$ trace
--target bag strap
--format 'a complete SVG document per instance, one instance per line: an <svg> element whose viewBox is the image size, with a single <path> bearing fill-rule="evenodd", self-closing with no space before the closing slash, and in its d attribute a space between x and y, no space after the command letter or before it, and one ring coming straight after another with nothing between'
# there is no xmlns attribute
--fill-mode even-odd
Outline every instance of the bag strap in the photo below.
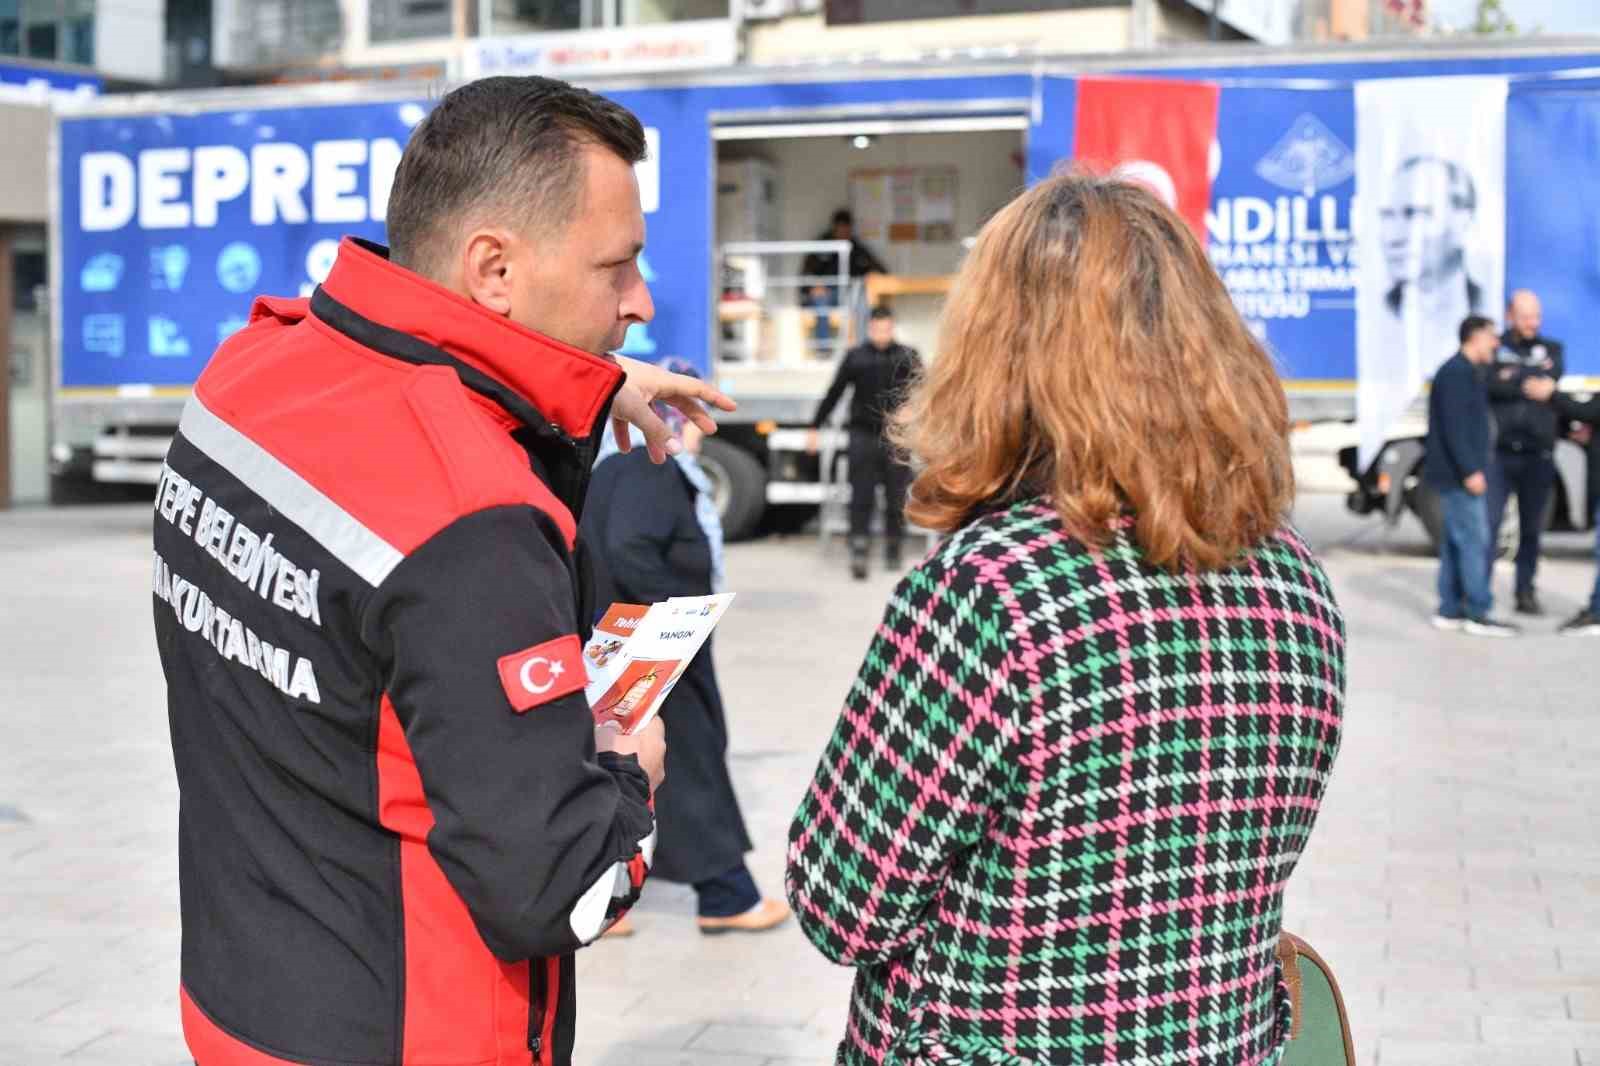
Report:
<svg viewBox="0 0 1600 1066"><path fill-rule="evenodd" d="M1302 1000L1302 977L1299 966L1299 949L1302 943L1293 934L1282 932L1276 948L1276 953L1291 999L1292 1013L1291 1040L1298 1038L1301 1034L1303 1021Z"/></svg>
<svg viewBox="0 0 1600 1066"><path fill-rule="evenodd" d="M1341 989L1331 969L1323 958L1306 941L1284 930L1280 936L1276 951L1291 995L1292 1007L1291 1040L1299 1036L1302 1028L1302 993L1303 979L1300 967L1300 956L1304 956L1326 976L1333 997L1341 1032L1346 1066L1356 1066L1357 1062L1349 1019Z"/></svg>

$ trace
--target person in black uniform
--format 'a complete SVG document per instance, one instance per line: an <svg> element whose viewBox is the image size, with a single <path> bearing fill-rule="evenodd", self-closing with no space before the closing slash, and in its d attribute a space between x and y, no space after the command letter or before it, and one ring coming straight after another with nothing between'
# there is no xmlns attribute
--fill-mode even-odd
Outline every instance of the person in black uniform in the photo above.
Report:
<svg viewBox="0 0 1600 1066"><path fill-rule="evenodd" d="M1510 495L1518 497L1520 539L1515 558L1516 612L1528 615L1543 614L1536 594L1535 581L1546 507L1555 482L1553 455L1559 420L1551 400L1564 369L1563 344L1541 334L1542 311L1538 297L1528 289L1515 291L1508 306L1508 325L1491 371L1489 386L1490 406L1498 432L1495 453L1490 464L1487 503L1491 542L1498 533ZM1494 553L1491 549L1488 564L1492 573Z"/></svg>
<svg viewBox="0 0 1600 1066"><path fill-rule="evenodd" d="M1592 510L1596 532L1596 555L1597 569L1594 586L1588 603L1561 627L1559 632L1565 635L1600 636L1600 431L1600 395L1581 400L1559 392L1554 399L1559 416L1584 424L1569 436L1587 448L1587 497Z"/></svg>
<svg viewBox="0 0 1600 1066"><path fill-rule="evenodd" d="M886 306L873 309L868 324L868 341L848 351L820 404L813 421L810 450L817 451L817 430L826 423L847 387L853 390L850 412L848 461L851 490L849 529L852 575L859 581L867 576L871 526L878 485L884 485L886 500L885 531L885 563L890 569L900 567L906 493L911 477L910 470L889 445L884 435L886 421L903 399L908 386L920 370L921 360L916 350L896 342L894 316Z"/></svg>
<svg viewBox="0 0 1600 1066"><path fill-rule="evenodd" d="M832 217L829 229L818 236L817 240L842 240L851 242L847 270L852 279L871 273L889 273L888 269L869 248L854 236L853 217L850 211L840 208ZM842 296L835 285L819 281L804 290L803 303L817 312L813 336L819 347L826 348L832 337L832 326L828 316L830 311L840 306ZM814 252L804 257L801 274L813 278L837 277L839 266L837 253Z"/></svg>
<svg viewBox="0 0 1600 1066"><path fill-rule="evenodd" d="M598 458L580 522L580 535L593 569L596 616L615 602L649 604L678 596L703 596L723 590L722 531L708 479L696 460L702 435L696 426L667 409L661 415L680 436L684 450L667 463L654 464L642 446L621 454L608 436ZM763 897L743 858L752 847L727 766L728 726L708 639L663 704L660 713L671 750L666 760L673 781L658 792L655 810L658 840L652 874L660 879L692 885L696 892L699 930L705 934L762 932L782 924L791 912L781 900ZM694 367L671 358L660 364L697 378ZM625 920L610 930L612 937L632 934L632 924Z"/></svg>

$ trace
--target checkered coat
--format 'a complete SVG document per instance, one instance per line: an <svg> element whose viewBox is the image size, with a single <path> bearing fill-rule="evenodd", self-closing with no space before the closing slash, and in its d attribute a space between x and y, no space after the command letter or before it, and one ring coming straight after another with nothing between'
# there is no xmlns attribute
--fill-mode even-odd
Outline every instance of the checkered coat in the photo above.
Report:
<svg viewBox="0 0 1600 1066"><path fill-rule="evenodd" d="M1033 500L981 518L958 532L898 585L790 832L787 891L807 935L825 955L858 971L839 1064L1275 1063L1287 1038L1289 1006L1275 957L1284 885L1307 841L1338 748L1345 678L1343 621L1326 576L1298 534L1284 528L1231 570L1182 577L1148 566L1126 526L1105 549L1092 552L1066 534L1052 509Z"/></svg>

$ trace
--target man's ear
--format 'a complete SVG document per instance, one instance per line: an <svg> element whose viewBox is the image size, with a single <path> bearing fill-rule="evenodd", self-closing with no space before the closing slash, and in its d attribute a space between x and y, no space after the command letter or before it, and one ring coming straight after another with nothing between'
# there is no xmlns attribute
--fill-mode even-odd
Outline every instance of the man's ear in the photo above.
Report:
<svg viewBox="0 0 1600 1066"><path fill-rule="evenodd" d="M463 253L462 270L463 287L467 296L477 303L502 316L510 315L512 308L512 284L514 267L511 254L514 238L507 230L496 228L484 228L472 232L467 239Z"/></svg>

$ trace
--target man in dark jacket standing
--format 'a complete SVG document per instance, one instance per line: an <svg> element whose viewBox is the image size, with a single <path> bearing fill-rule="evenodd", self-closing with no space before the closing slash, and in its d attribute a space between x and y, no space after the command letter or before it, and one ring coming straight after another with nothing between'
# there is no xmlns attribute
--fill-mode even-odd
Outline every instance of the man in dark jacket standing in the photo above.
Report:
<svg viewBox="0 0 1600 1066"><path fill-rule="evenodd" d="M653 455L664 459L671 434L648 404L664 398L710 423L694 398L728 403L704 384L605 355L654 310L638 266L645 228L634 169L647 143L637 118L617 104L552 79L490 78L453 90L412 133L387 202L390 249L346 239L329 276L309 300L262 298L201 374L172 443L157 491L152 591L178 783L183 1031L200 1065L307 1063L566 1065L573 1061L574 956L633 903L652 860L656 829L648 801L662 779L662 730L627 737L596 727L583 694L582 640L589 617L575 556L577 518L607 415L639 424Z"/></svg>
<svg viewBox="0 0 1600 1066"><path fill-rule="evenodd" d="M1594 519L1597 569L1594 587L1589 602L1561 627L1559 632L1564 635L1600 636L1600 395L1581 400L1559 392L1553 400L1561 418L1586 423L1573 437L1585 444L1587 452L1587 495Z"/></svg>
<svg viewBox="0 0 1600 1066"><path fill-rule="evenodd" d="M901 566L905 497L912 473L885 439L885 423L901 403L921 364L917 351L895 341L893 313L886 307L877 307L869 316L868 341L848 351L820 404L813 421L811 449L816 450L817 431L826 423L847 387L853 390L849 419L848 471L851 487L849 530L852 575L859 581L867 577L871 527L879 484L884 487L886 499L885 528L885 563L891 569Z"/></svg>
<svg viewBox="0 0 1600 1066"><path fill-rule="evenodd" d="M813 335L818 347L825 349L831 346L833 331L830 313L842 307L844 295L837 286L821 279L837 278L841 266L838 253L815 252L805 256L800 273L814 281L804 292L802 302L816 313ZM871 273L888 274L889 270L867 245L855 236L851 211L841 208L833 214L828 230L818 236L818 240L849 241L850 247L845 268L851 280Z"/></svg>
<svg viewBox="0 0 1600 1066"><path fill-rule="evenodd" d="M1541 334L1542 310L1538 297L1529 290L1515 291L1508 306L1509 327L1501 339L1489 381L1490 408L1497 428L1496 448L1488 473L1487 507L1491 542L1497 537L1509 496L1514 494L1518 501L1520 536L1515 559L1516 611L1529 615L1543 614L1534 588L1546 508L1556 479L1553 455L1559 420L1550 399L1564 371L1563 344ZM1487 566L1492 570L1495 553L1491 550Z"/></svg>
<svg viewBox="0 0 1600 1066"><path fill-rule="evenodd" d="M1516 636L1516 628L1491 619L1492 600L1488 580L1489 531L1484 504L1490 435L1489 414L1482 369L1491 362L1499 342L1490 319L1475 315L1465 318L1459 329L1460 349L1435 375L1429 399L1429 428L1423 478L1439 494L1443 507L1443 529L1439 551L1439 608L1432 621L1436 628L1490 637Z"/></svg>

